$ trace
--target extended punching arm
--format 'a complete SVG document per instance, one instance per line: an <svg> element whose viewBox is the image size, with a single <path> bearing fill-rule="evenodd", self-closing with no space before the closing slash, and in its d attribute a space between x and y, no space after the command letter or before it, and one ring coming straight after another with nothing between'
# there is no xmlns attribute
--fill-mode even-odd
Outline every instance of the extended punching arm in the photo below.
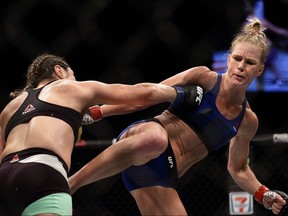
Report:
<svg viewBox="0 0 288 216"><path fill-rule="evenodd" d="M203 90L200 86L194 85L190 85L183 87L177 86L173 86L177 94L175 99L172 103L177 103L183 105L184 107L189 109L198 107L200 104L202 100L203 94ZM98 105L94 105L94 106L89 107L88 111L83 115L82 125L89 125L101 120L103 118L103 114L101 108L102 107Z"/></svg>

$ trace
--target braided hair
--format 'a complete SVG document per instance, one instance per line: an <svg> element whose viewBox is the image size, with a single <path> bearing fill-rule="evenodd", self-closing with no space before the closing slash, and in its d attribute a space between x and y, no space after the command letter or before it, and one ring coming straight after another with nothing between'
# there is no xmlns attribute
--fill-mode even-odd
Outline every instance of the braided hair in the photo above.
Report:
<svg viewBox="0 0 288 216"><path fill-rule="evenodd" d="M41 81L45 79L53 79L53 73L55 72L54 69L55 65L59 65L65 69L67 69L70 67L69 65L63 57L61 57L54 55L46 53L45 53L38 55L32 62L28 68L26 76L26 80L27 79L25 88L23 90L19 89L17 89L14 91L10 93L10 98L14 98L24 91L26 91L30 89L36 88Z"/></svg>

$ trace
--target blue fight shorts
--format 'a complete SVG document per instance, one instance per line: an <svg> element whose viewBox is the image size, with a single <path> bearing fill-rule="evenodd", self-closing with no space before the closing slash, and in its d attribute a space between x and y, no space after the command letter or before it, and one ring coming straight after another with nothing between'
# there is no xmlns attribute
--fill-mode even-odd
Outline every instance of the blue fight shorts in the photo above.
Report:
<svg viewBox="0 0 288 216"><path fill-rule="evenodd" d="M174 184L173 180L178 178L177 167L175 157L172 149L170 143L168 143L167 149L158 157L150 161L145 164L137 166L132 166L126 169L122 173L122 177L124 184L128 191L140 188L152 186L157 186L169 187L174 188ZM120 134L118 138L126 131L132 126L140 122L145 122L154 121L157 123L162 124L156 119L146 119L148 120L143 120L133 123L129 126Z"/></svg>

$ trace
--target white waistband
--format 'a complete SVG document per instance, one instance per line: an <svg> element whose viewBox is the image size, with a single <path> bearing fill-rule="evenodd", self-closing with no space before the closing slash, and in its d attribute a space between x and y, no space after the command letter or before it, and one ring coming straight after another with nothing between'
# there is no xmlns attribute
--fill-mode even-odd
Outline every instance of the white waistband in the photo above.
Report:
<svg viewBox="0 0 288 216"><path fill-rule="evenodd" d="M29 163L33 162L40 163L47 165L53 168L62 174L64 178L68 181L67 173L66 172L63 166L62 162L60 162L56 156L54 156L46 154L39 154L31 156L19 161L19 163Z"/></svg>

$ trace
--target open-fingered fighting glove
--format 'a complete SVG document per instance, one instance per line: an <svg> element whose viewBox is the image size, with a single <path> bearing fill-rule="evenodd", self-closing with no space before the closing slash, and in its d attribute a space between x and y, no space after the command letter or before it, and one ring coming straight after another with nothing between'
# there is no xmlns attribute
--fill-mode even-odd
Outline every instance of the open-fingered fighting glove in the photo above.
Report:
<svg viewBox="0 0 288 216"><path fill-rule="evenodd" d="M273 190L271 191L275 192L281 196L286 202L285 206L283 206L279 214L277 215L280 216L287 216L288 214L288 196L285 192L277 190Z"/></svg>
<svg viewBox="0 0 288 216"><path fill-rule="evenodd" d="M89 125L99 121L103 118L103 116L101 108L99 105L96 105L89 107L86 113L84 113L82 121L82 125Z"/></svg>
<svg viewBox="0 0 288 216"><path fill-rule="evenodd" d="M254 196L255 200L259 202L260 204L264 204L263 205L266 209L270 210L273 208L266 206L263 202L264 198L269 200L275 200L276 194L280 195L286 202L285 207L284 205L278 215L279 216L287 216L288 214L288 196L285 192L277 190L271 190L266 187L266 186L263 185L259 187L259 188L256 192Z"/></svg>
<svg viewBox="0 0 288 216"><path fill-rule="evenodd" d="M203 96L203 91L202 87L195 85L189 85L185 86L172 86L176 91L177 95L176 99L172 102L178 104L182 104L185 108L189 109L198 107L201 103Z"/></svg>

